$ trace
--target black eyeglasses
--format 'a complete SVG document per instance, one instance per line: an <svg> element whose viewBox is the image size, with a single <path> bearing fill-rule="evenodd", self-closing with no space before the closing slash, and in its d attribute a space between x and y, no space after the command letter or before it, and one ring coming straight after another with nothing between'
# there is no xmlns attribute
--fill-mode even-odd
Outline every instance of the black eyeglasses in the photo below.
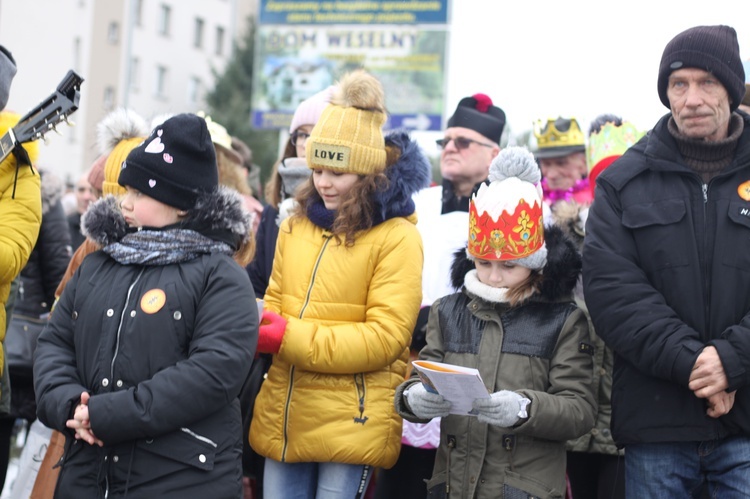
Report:
<svg viewBox="0 0 750 499"><path fill-rule="evenodd" d="M463 137L459 137L451 138L446 137L446 138L436 140L436 144L442 149L446 147L452 140L457 150L464 150L470 147L471 144L474 143L484 147L493 147L493 144L488 144L471 139Z"/></svg>
<svg viewBox="0 0 750 499"><path fill-rule="evenodd" d="M306 140L311 136L308 133L295 131L295 132L291 134L290 138L291 144L294 146L306 144Z"/></svg>

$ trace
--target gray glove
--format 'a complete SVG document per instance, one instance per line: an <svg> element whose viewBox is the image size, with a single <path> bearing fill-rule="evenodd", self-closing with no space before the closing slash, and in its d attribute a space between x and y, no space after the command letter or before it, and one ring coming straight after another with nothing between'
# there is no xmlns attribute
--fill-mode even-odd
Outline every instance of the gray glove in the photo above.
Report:
<svg viewBox="0 0 750 499"><path fill-rule="evenodd" d="M521 418L528 418L526 408L530 400L515 392L506 390L502 390L491 394L490 398L485 398L475 399L473 403L473 408L477 413L478 421L505 428L509 428L516 424Z"/></svg>
<svg viewBox="0 0 750 499"><path fill-rule="evenodd" d="M438 394L427 391L422 383L415 383L405 390L404 396L410 409L418 418L425 419L447 416L451 407L451 403L443 398L443 396Z"/></svg>

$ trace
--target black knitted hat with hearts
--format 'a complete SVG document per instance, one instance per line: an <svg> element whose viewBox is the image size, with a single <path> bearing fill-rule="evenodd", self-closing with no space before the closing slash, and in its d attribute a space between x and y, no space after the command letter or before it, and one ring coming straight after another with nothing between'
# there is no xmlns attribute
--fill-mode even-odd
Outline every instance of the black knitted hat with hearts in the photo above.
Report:
<svg viewBox="0 0 750 499"><path fill-rule="evenodd" d="M165 204L184 210L192 209L201 193L208 192L216 189L218 185L218 173L214 147L205 120L197 115L184 113L173 116L153 129L147 139L129 153L121 168L118 183L123 186L129 186Z"/></svg>

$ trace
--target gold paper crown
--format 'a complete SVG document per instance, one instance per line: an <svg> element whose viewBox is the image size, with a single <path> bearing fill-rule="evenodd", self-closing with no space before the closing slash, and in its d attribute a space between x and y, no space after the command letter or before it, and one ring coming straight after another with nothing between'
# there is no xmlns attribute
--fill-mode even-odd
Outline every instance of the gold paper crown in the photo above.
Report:
<svg viewBox="0 0 750 499"><path fill-rule="evenodd" d="M585 138L575 118L571 118L563 121L569 121L570 125L567 131L561 131L557 128L556 123L564 120L561 118L555 119L548 118L546 126L542 128L542 120L539 120L535 123L534 132L539 149L575 146L585 146Z"/></svg>

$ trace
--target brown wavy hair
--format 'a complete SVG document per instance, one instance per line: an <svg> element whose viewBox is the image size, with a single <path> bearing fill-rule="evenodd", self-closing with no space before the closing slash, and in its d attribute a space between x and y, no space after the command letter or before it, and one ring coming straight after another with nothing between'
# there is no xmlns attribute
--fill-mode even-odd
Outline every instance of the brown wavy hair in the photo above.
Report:
<svg viewBox="0 0 750 499"><path fill-rule="evenodd" d="M521 304L527 300L532 296L540 292L541 286L543 279L543 275L540 270L531 270L530 275L523 281L513 288L509 288L505 296L510 306L514 307Z"/></svg>
<svg viewBox="0 0 750 499"><path fill-rule="evenodd" d="M345 246L352 246L355 241L355 234L360 231L370 229L373 225L373 216L375 208L374 194L378 191L387 189L389 183L384 171L377 173L359 176L360 180L342 198L331 231L339 244L344 240ZM291 216L290 223L290 228L296 219L306 217L307 207L322 200L314 186L312 174L308 181L300 186L296 197L297 205ZM401 150L396 146L386 143L386 170L396 163L400 158Z"/></svg>

